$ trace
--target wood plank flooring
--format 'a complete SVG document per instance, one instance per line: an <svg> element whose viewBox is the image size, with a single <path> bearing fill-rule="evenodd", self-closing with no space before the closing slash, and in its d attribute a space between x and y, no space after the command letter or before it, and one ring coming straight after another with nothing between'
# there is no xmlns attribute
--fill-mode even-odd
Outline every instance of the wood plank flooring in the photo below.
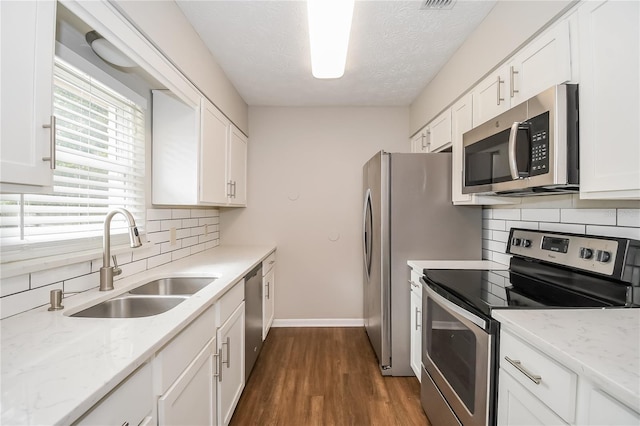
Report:
<svg viewBox="0 0 640 426"><path fill-rule="evenodd" d="M380 374L375 356L367 337L364 328L272 328L268 336L231 421L231 426L248 425L378 425L391 426L430 425L420 405L420 389L418 380L414 377L385 377Z"/></svg>

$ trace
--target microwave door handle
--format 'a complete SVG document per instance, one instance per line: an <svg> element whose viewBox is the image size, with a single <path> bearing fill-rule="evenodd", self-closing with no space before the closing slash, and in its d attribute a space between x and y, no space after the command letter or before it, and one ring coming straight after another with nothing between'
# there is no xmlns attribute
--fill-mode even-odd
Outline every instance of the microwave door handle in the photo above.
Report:
<svg viewBox="0 0 640 426"><path fill-rule="evenodd" d="M516 180L520 179L517 162L516 153L516 143L518 130L521 123L517 122L514 122L511 127L508 145L508 152L509 166L512 179Z"/></svg>

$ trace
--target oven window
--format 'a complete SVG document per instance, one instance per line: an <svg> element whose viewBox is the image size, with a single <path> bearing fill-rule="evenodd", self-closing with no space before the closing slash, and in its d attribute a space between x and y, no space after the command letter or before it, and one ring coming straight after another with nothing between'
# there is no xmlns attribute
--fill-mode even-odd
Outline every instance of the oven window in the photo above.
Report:
<svg viewBox="0 0 640 426"><path fill-rule="evenodd" d="M442 308L430 298L427 298L427 325L426 329L427 337L426 351L433 362L451 386L470 412L474 413L476 368L476 337L472 331Z"/></svg>

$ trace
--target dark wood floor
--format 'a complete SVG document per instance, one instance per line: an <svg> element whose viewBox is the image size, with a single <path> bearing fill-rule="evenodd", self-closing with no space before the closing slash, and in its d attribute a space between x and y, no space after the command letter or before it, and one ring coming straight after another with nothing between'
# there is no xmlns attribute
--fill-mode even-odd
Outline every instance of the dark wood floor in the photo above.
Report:
<svg viewBox="0 0 640 426"><path fill-rule="evenodd" d="M364 328L271 328L233 417L230 425L293 425L297 426L316 425L380 425L389 426L430 425L420 405L419 383L415 377L384 377L380 374L375 356L367 338Z"/></svg>

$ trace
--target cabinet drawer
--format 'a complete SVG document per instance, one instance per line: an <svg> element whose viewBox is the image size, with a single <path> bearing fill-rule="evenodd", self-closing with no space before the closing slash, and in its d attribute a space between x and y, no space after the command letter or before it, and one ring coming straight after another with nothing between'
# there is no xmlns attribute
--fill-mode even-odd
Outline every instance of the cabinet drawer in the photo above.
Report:
<svg viewBox="0 0 640 426"><path fill-rule="evenodd" d="M154 369L156 377L156 391L157 395L164 394L169 387L180 375L206 344L215 334L215 311L213 305L195 320L161 350L156 356L154 363Z"/></svg>
<svg viewBox="0 0 640 426"><path fill-rule="evenodd" d="M573 422L575 415L577 384L577 375L573 372L507 332L503 331L501 335L500 346L500 368L505 370L520 384L549 407L562 418L569 423ZM527 376L527 374L540 377L539 384L535 383L533 379Z"/></svg>
<svg viewBox="0 0 640 426"><path fill-rule="evenodd" d="M109 394L99 402L74 425L121 425L125 424L134 425L138 425L144 421L152 411L153 407L152 386L152 373L150 364L144 364L121 383Z"/></svg>
<svg viewBox="0 0 640 426"><path fill-rule="evenodd" d="M274 266L276 262L276 252L274 251L262 262L263 266L262 271L263 277L267 275L267 274Z"/></svg>
<svg viewBox="0 0 640 426"><path fill-rule="evenodd" d="M245 280L242 279L223 295L216 304L217 308L217 318L216 325L219 326L224 323L244 300L244 290Z"/></svg>

